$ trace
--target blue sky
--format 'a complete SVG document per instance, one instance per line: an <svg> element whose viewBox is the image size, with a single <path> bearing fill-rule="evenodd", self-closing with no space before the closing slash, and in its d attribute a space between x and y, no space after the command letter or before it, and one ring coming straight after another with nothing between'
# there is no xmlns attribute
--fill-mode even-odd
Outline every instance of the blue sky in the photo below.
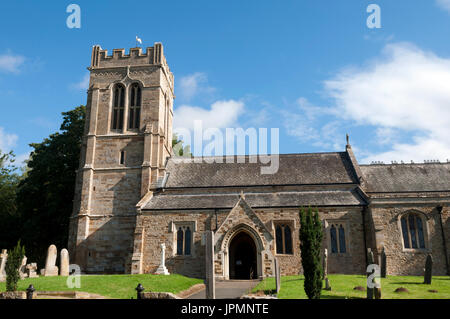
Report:
<svg viewBox="0 0 450 319"><path fill-rule="evenodd" d="M1 42L0 47L0 148L4 151L13 149L20 159L26 158L31 149L27 144L38 142L60 128L61 113L86 102L86 78L92 45L99 44L105 49L134 47L136 34L142 39L144 47L162 41L168 62L175 76L175 125L181 125L180 120L204 119L213 127L276 127L280 129L280 153L343 151L347 132L359 161L420 161L432 159L450 160L450 5L450 0L292 1L75 1L2 1L0 13ZM81 6L81 29L68 29L66 8L71 2ZM368 29L366 7L373 2L381 7L381 29Z"/></svg>

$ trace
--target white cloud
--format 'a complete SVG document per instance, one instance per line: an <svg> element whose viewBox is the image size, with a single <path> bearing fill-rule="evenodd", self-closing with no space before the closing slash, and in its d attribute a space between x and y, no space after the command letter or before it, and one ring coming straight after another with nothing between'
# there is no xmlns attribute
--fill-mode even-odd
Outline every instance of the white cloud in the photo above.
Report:
<svg viewBox="0 0 450 319"><path fill-rule="evenodd" d="M334 112L336 116L355 121L359 124L372 125L385 130L398 130L409 134L412 139L412 144L394 142L390 151L369 156L363 161L378 160L409 160L422 161L426 159L437 159L446 160L450 155L450 59L441 58L430 52L426 52L412 45L403 43L386 45L381 58L362 68L350 68L341 72L334 78L324 83L326 91L335 101Z"/></svg>
<svg viewBox="0 0 450 319"><path fill-rule="evenodd" d="M211 105L210 110L195 106L183 105L175 109L174 122L174 128L185 128L191 130L194 126L194 121L198 120L202 121L203 128L220 128L233 127L237 122L239 115L244 111L244 102L233 100L224 100L216 102Z"/></svg>
<svg viewBox="0 0 450 319"><path fill-rule="evenodd" d="M204 94L212 94L216 89L207 85L208 80L206 74L201 72L197 72L183 77L178 80L179 81L178 85L180 94L180 98L186 101L190 101L193 97L201 93Z"/></svg>
<svg viewBox="0 0 450 319"><path fill-rule="evenodd" d="M0 151L2 151L2 153L6 153L8 152L15 146L18 139L18 136L14 134L10 134L6 133L2 127L0 127Z"/></svg>
<svg viewBox="0 0 450 319"><path fill-rule="evenodd" d="M0 71L4 72L15 73L19 73L21 67L25 61L25 57L18 55L14 55L12 54L8 53L6 54L0 55Z"/></svg>
<svg viewBox="0 0 450 319"><path fill-rule="evenodd" d="M71 87L74 89L82 90L86 90L89 88L90 74L88 73L86 73L83 77L81 81L77 83L72 84Z"/></svg>
<svg viewBox="0 0 450 319"><path fill-rule="evenodd" d="M387 44L380 57L363 66L346 68L332 78L324 82L324 93L331 98L331 107L314 106L305 98L297 99L297 113L287 112L282 113L285 128L289 134L296 137L302 142L307 142L320 148L333 149L342 148L342 138L349 128L361 125L367 130L374 130L373 135L368 131L369 140L363 146L359 146L357 155L365 163L381 160L387 162L393 160L422 162L428 159L438 159L445 162L450 155L450 58L437 57L433 52L427 52L407 43ZM373 152L372 145L376 145L385 151Z"/></svg>
<svg viewBox="0 0 450 319"><path fill-rule="evenodd" d="M443 9L449 12L450 12L450 0L436 0L436 4Z"/></svg>

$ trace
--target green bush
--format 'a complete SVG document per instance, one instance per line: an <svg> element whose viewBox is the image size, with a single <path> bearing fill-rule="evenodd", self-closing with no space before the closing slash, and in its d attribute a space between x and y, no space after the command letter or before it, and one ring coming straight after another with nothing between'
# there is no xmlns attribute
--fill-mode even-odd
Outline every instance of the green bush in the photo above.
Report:
<svg viewBox="0 0 450 319"><path fill-rule="evenodd" d="M309 299L320 299L322 287L322 276L323 272L321 260L321 249L323 233L322 229L322 225L320 221L318 211L314 212L311 208L300 210L300 244L302 263L305 278L304 287L305 292Z"/></svg>
<svg viewBox="0 0 450 319"><path fill-rule="evenodd" d="M5 267L6 277L7 275L6 282L6 291L16 291L19 279L20 279L19 268L21 266L22 260L25 255L25 247L20 245L20 239L16 247L8 254L7 261Z"/></svg>

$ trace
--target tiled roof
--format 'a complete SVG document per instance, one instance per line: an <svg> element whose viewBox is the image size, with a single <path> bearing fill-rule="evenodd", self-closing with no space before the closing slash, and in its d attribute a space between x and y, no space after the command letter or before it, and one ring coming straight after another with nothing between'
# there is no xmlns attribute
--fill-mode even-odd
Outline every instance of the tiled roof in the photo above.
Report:
<svg viewBox="0 0 450 319"><path fill-rule="evenodd" d="M382 165L362 165L360 166L365 182L364 190L367 192L413 192L440 191L450 191L450 163L430 163L428 164L404 164Z"/></svg>
<svg viewBox="0 0 450 319"><path fill-rule="evenodd" d="M354 191L288 191L284 192L262 193L245 193L245 199L249 206L253 208L282 207L321 206L356 206L365 204L359 195ZM190 209L232 208L239 201L239 193L232 194L228 193L222 194L167 194L161 193L156 195L142 208L145 210Z"/></svg>
<svg viewBox="0 0 450 319"><path fill-rule="evenodd" d="M233 163L217 163L206 163L204 160L200 163L195 163L194 159L178 158L172 158L168 160L166 172L170 173L164 188L194 187L215 187L238 186L275 185L336 184L340 184L357 183L355 175L349 159L347 153L343 152L330 153L294 154L283 154L279 155L279 170L274 174L261 174L261 166L269 166L269 164L253 163L249 163L249 157L238 157L241 159L246 159L246 163L237 163L236 157L234 157Z"/></svg>

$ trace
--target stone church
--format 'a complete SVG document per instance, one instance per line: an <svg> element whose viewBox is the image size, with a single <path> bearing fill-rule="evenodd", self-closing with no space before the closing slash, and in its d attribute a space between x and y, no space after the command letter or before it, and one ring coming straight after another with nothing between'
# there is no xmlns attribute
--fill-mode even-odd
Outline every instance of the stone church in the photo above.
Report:
<svg viewBox="0 0 450 319"><path fill-rule="evenodd" d="M450 236L450 163L431 162L419 164L412 163L359 165L348 142L343 152L299 154L280 154L278 173L261 175L259 163L254 163L244 156L245 163L208 163L172 156L172 132L174 89L174 78L165 58L162 43L156 43L144 51L140 48L132 48L127 55L124 49L114 49L111 55L97 45L92 48L86 122L69 233L69 249L73 262L80 265L83 273L154 273L159 266L162 242L166 247L166 266L170 272L196 277L204 277L205 244L203 233L209 229L215 233L214 259L216 279L246 279L274 275L274 258L279 259L282 275L302 274L299 238L299 207L318 208L324 229L323 247L329 251L328 265L330 273L365 274L366 249L370 247L378 259L383 248L387 256L387 273L394 275L422 275L427 254L431 254L434 260L433 273L437 275L449 274Z"/></svg>

